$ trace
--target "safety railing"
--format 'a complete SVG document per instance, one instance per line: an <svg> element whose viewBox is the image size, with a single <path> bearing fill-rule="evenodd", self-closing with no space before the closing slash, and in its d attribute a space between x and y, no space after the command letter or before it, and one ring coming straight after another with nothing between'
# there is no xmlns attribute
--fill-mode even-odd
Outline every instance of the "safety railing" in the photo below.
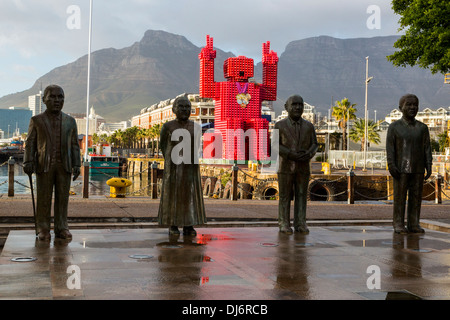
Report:
<svg viewBox="0 0 450 320"><path fill-rule="evenodd" d="M330 180L328 175L323 177L311 176L309 183L310 187L314 183L319 184L328 190L327 194L316 193L312 188L308 188L308 200L313 197L327 200L340 198L347 193L347 204L355 204L355 195L360 199L377 201L393 199L393 179L389 176L380 177L375 180L368 179L366 175L358 177L351 168L346 174ZM277 199L277 177L273 176L263 179L241 169L236 164L227 169L222 168L219 174L214 176L204 177L210 179L209 184L214 179L214 186L210 185L208 193L204 191L203 196L215 198L224 198L233 200L244 199ZM162 185L163 171L157 162L151 162L139 172L134 172L126 177L131 179L140 178L140 183L145 182L138 188L131 188L127 193L120 193L121 196L149 196L153 199L158 199ZM430 192L422 198L429 199L434 197L434 201L438 204L442 203L442 199L450 200L449 195L444 191L450 189L447 170L444 175L436 174L423 183ZM15 179L14 174L14 166L23 164L17 163L11 157L9 160L1 164L0 167L8 165L8 179L0 182L0 186L8 183L8 197L14 197L14 185L16 184L28 189L32 187ZM386 195L375 196L373 191L366 193L362 190L376 190L386 190ZM275 191L267 195L261 189L269 184ZM103 191L101 187L90 181L89 184L94 188ZM256 188L249 188L249 181L253 181ZM112 192L104 192L104 196L114 196ZM83 181L71 186L71 188L81 185ZM376 188L379 183L388 186ZM100 172L109 177L117 177L106 173ZM340 185L340 190L334 187ZM240 175L244 179L239 179ZM346 184L346 188L341 187Z"/></svg>

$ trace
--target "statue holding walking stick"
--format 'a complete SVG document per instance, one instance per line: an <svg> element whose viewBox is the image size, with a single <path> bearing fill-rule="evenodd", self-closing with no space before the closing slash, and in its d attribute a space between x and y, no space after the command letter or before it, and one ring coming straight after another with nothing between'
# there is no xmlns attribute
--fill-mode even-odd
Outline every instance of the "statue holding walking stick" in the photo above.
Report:
<svg viewBox="0 0 450 320"><path fill-rule="evenodd" d="M81 159L76 122L72 117L62 112L65 97L63 89L56 85L50 85L44 90L43 101L47 107L46 111L31 118L26 142L24 158L24 172L30 176L30 184L32 174L36 173L36 199L35 222L36 234L39 240L51 240L50 230L52 195L54 189L54 229L55 237L63 239L71 239L72 237L68 227L67 214L71 177L76 180L80 173Z"/></svg>

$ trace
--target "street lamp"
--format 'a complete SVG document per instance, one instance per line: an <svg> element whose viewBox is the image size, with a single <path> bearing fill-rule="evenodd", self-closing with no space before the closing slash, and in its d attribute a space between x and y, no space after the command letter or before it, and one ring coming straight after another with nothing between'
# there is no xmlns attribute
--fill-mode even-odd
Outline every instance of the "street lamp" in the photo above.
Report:
<svg viewBox="0 0 450 320"><path fill-rule="evenodd" d="M348 108L347 111L347 117L346 130L347 138L346 136L347 140L347 146L346 151L349 151L349 141L350 143L349 136L349 109L351 108ZM347 156L348 158L348 154L347 152Z"/></svg>
<svg viewBox="0 0 450 320"><path fill-rule="evenodd" d="M83 182L83 198L89 198L89 165L88 158L89 136L89 115L90 93L90 78L91 56L92 32L92 18L93 0L90 0L89 28L88 45L88 53L87 86L87 90L86 113L86 124L85 149L83 165L83 175L84 173Z"/></svg>
<svg viewBox="0 0 450 320"><path fill-rule="evenodd" d="M364 162L362 171L366 171L367 152L368 146L368 112L367 108L368 92L368 83L374 78L372 77L368 77L368 61L369 57L367 55L366 60L366 68L365 89L365 122L364 143Z"/></svg>

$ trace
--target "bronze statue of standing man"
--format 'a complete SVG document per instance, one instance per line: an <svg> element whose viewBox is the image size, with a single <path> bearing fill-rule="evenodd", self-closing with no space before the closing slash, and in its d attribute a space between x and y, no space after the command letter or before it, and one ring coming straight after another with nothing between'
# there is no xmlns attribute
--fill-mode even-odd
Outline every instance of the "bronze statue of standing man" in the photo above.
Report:
<svg viewBox="0 0 450 320"><path fill-rule="evenodd" d="M183 225L183 234L193 236L197 234L193 226L198 225L205 224L206 220L201 183L200 169L198 159L198 155L201 137L201 126L190 120L191 110L191 103L187 97L182 96L176 98L173 104L172 112L176 115L176 119L163 124L160 135L162 152L164 159L164 169L158 218L159 224L169 226L169 235L180 235L178 227Z"/></svg>
<svg viewBox="0 0 450 320"><path fill-rule="evenodd" d="M274 129L279 129L279 160L277 172L279 187L279 224L280 232L288 234L292 234L293 232L290 226L290 205L291 199L294 199L294 227L295 231L305 234L309 233L306 223L306 214L307 196L310 173L310 161L317 151L318 144L314 127L311 123L302 118L304 107L304 102L302 97L298 95L293 95L286 100L285 108L288 113L288 117L275 123Z"/></svg>
<svg viewBox="0 0 450 320"><path fill-rule="evenodd" d="M74 181L79 176L81 163L77 129L75 119L61 111L64 105L65 94L62 88L56 85L50 85L44 91L42 99L47 108L44 112L31 118L26 142L24 158L24 171L29 175L36 173L37 196L36 211L36 234L40 240L50 240L51 209L53 189L55 197L54 204L54 227L55 237L65 239L73 238L68 227L67 214L70 186L72 173Z"/></svg>
<svg viewBox="0 0 450 320"><path fill-rule="evenodd" d="M415 119L419 108L419 99L414 94L408 94L400 98L399 104L399 108L403 115L402 118L390 124L387 134L386 145L388 169L394 180L394 194L393 225L395 233L404 234L409 232L414 233L423 233L424 231L420 226L420 213L424 180L428 179L432 172L432 156L429 131L428 126L421 122ZM407 220L407 228L405 228L404 217L405 219L405 204L408 197Z"/></svg>

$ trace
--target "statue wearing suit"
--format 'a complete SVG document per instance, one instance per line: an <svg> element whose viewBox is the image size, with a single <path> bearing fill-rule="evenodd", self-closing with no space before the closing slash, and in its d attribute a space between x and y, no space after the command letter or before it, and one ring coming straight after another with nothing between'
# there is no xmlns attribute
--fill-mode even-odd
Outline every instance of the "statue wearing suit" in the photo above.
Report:
<svg viewBox="0 0 450 320"><path fill-rule="evenodd" d="M31 118L26 142L24 158L24 171L28 174L36 173L37 194L36 213L36 234L40 240L50 240L51 207L53 188L55 193L54 208L54 227L55 237L66 239L73 237L68 229L67 214L71 177L73 172L73 181L79 176L81 163L77 129L75 120L61 111L64 104L64 93L61 87L54 85L46 87L42 100L47 107L46 111Z"/></svg>
<svg viewBox="0 0 450 320"><path fill-rule="evenodd" d="M301 117L304 109L304 102L301 96L295 95L288 98L285 107L289 116L286 118L277 122L274 128L278 129L279 139L279 161L277 170L279 187L279 224L280 232L290 234L293 232L290 226L290 202L294 198L294 230L304 234L309 233L306 223L306 212L307 196L310 173L310 160L316 153L318 146L316 135L313 125Z"/></svg>
<svg viewBox="0 0 450 320"><path fill-rule="evenodd" d="M424 180L428 179L432 172L432 156L429 129L427 125L414 119L418 112L419 104L418 98L415 95L409 94L402 97L399 102L399 108L403 114L402 118L390 124L387 134L386 142L386 146L388 169L394 180L394 195L393 218L394 233L404 234L409 232L414 233L423 233L424 231L420 226L420 213ZM407 229L404 222L406 198L408 203L407 216Z"/></svg>

